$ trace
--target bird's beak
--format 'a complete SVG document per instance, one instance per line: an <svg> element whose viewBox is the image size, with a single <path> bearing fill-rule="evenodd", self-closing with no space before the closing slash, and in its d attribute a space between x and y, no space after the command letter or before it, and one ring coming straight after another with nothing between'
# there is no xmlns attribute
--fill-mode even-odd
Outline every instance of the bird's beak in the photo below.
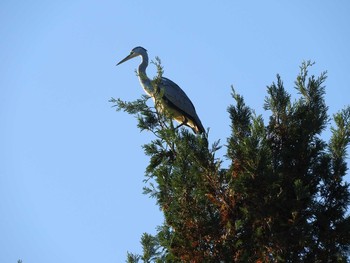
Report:
<svg viewBox="0 0 350 263"><path fill-rule="evenodd" d="M123 63L124 62L137 56L139 54L131 53L130 54L118 63L116 64L118 65Z"/></svg>

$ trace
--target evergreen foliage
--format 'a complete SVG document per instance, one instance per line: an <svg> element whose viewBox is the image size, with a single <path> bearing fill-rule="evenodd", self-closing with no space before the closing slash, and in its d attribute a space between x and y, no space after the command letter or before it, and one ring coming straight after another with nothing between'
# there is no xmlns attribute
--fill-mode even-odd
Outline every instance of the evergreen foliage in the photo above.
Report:
<svg viewBox="0 0 350 263"><path fill-rule="evenodd" d="M308 70L314 63L303 62L294 85L301 97L293 102L279 75L276 82L267 87L264 109L272 112L267 124L246 105L242 96L232 89L234 104L228 107L232 132L227 141L227 159L231 162L228 168L221 167L223 160L214 155L221 146L219 141L208 147L207 135L195 135L186 128L175 129L170 115L157 113L154 106L147 105L149 97L145 96L133 102L111 99L117 108L137 116L139 129L153 132L155 139L142 147L150 160L145 176L146 185L144 192L157 200L157 204L164 213L165 222L160 226L155 236L144 233L141 239L143 255L127 254L127 262L223 262L347 262L350 242L350 216L346 213L350 200L349 185L343 179L347 172L346 152L350 139L350 106L333 115L332 135L328 143L321 138L322 132L326 129L330 119L327 113L328 108L324 101L326 73L321 73L319 77L309 76ZM155 86L163 71L158 60L158 75L153 82Z"/></svg>

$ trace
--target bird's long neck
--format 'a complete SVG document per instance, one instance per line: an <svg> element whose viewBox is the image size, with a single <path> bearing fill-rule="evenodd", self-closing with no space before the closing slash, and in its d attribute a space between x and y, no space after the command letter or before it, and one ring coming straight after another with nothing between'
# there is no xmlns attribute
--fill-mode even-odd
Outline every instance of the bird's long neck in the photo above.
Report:
<svg viewBox="0 0 350 263"><path fill-rule="evenodd" d="M142 60L141 64L139 66L137 71L139 80L145 92L150 96L152 96L154 92L154 89L149 78L147 77L146 73L146 69L148 65L148 55L146 54L142 54L141 56Z"/></svg>

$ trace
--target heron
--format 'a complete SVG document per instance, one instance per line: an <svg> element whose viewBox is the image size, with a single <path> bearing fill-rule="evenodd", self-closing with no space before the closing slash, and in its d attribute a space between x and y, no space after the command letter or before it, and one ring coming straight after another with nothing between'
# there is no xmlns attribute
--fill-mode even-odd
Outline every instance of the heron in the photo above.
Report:
<svg viewBox="0 0 350 263"><path fill-rule="evenodd" d="M160 103L160 107L155 107L160 111L166 110L179 124L176 128L177 128L183 125L190 127L196 134L200 134L206 131L205 130L196 112L194 105L184 91L175 83L169 79L162 77L157 88L160 90L156 90L151 81L146 74L146 69L148 65L148 57L147 50L144 48L139 46L132 49L129 55L120 61L117 65L119 65L135 57L140 56L141 58L141 62L138 67L137 74L141 85L145 92L155 101L158 93L162 95Z"/></svg>

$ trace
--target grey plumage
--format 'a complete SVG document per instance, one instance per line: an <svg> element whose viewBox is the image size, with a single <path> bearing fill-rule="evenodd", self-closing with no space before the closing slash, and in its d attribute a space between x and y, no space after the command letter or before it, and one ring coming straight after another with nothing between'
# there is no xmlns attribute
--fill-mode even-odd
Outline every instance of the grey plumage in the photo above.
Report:
<svg viewBox="0 0 350 263"><path fill-rule="evenodd" d="M186 94L177 84L170 80L166 78L162 77L158 87L161 91L162 96L161 107L158 107L158 111L167 110L180 125L185 125L191 128L196 133L201 133L206 132L196 112L195 108L193 104ZM137 70L139 80L145 92L155 100L156 92L150 80L146 74L146 69L148 65L148 57L146 49L142 47L135 47L127 57L126 57L117 64L118 65L128 60L137 56L141 56L142 61Z"/></svg>

